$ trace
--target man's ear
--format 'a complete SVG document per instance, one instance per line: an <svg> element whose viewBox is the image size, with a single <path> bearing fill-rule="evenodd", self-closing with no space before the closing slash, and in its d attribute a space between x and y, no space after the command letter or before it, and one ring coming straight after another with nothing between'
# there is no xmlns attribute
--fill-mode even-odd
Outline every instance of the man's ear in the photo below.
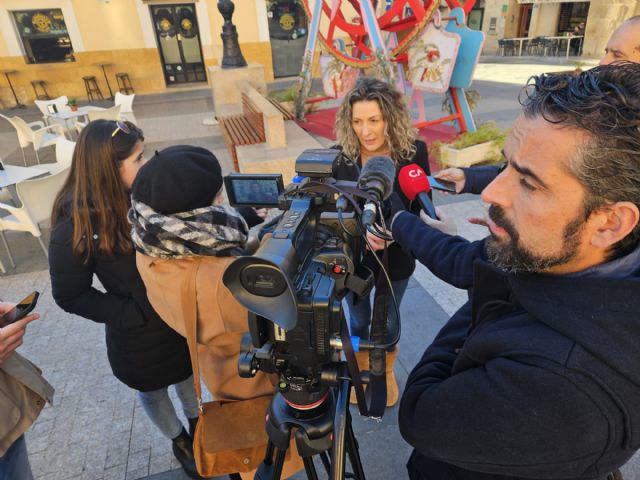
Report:
<svg viewBox="0 0 640 480"><path fill-rule="evenodd" d="M607 249L630 234L640 221L640 209L634 203L626 201L622 201L607 206L593 213L596 227L591 238L591 245L597 248Z"/></svg>

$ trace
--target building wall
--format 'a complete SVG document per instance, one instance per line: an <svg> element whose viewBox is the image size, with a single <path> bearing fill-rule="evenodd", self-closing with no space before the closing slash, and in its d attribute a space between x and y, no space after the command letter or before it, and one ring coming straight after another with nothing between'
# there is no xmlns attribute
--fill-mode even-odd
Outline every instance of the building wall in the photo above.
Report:
<svg viewBox="0 0 640 480"><path fill-rule="evenodd" d="M498 40L510 36L516 36L517 30L517 15L518 9L517 0L486 0L482 29L486 36L483 53L491 55L496 54L498 50ZM495 29L490 29L492 23L492 19L495 19ZM515 22L515 30L513 25Z"/></svg>
<svg viewBox="0 0 640 480"><path fill-rule="evenodd" d="M217 8L217 0L111 0L108 4L95 0L1 0L0 5L0 68L14 69L18 72L11 77L20 100L29 104L34 96L30 83L34 79L45 80L50 96L65 95L82 99L86 96L82 76L94 75L104 95L109 95L102 71L98 65L105 62L111 88L115 87L115 72L127 72L137 93L157 92L166 90L161 61L149 8L149 4L176 3L195 3L200 31L200 39L205 66L219 65L222 55L222 41L220 35L222 31L223 19ZM20 39L14 27L10 11L37 9L41 8L61 8L73 47L76 61L44 64L27 64ZM273 79L273 69L266 14L265 0L240 0L235 2L236 8L233 21L237 28L242 51L246 61L264 64L267 82ZM13 101L8 88L3 81L0 85L0 103L6 106L12 105Z"/></svg>
<svg viewBox="0 0 640 480"><path fill-rule="evenodd" d="M120 0L107 3L101 3L96 0L72 0L73 6L86 51L123 50L143 48L144 46L139 16L136 10L134 0Z"/></svg>
<svg viewBox="0 0 640 480"><path fill-rule="evenodd" d="M551 4L534 4L532 11L532 15L529 32L529 37L546 36L555 36L557 31L561 3L553 3Z"/></svg>
<svg viewBox="0 0 640 480"><path fill-rule="evenodd" d="M9 56L9 54L6 42L4 39L4 37L0 35L0 59L4 58Z"/></svg>

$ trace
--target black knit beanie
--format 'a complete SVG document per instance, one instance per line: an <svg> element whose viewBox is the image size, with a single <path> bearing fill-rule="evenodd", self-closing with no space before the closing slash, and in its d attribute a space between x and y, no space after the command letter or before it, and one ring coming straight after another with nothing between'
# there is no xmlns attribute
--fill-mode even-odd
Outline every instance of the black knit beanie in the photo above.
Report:
<svg viewBox="0 0 640 480"><path fill-rule="evenodd" d="M215 197L222 187L223 181L220 164L212 152L202 147L183 145L169 147L156 153L138 172L132 187L132 195L134 199L147 205L157 212L165 215L189 211L208 206L212 204Z"/></svg>

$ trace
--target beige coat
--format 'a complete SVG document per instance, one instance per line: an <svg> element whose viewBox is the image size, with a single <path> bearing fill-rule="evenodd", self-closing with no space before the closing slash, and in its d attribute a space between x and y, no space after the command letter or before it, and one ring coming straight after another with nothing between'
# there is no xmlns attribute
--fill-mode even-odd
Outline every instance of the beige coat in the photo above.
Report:
<svg viewBox="0 0 640 480"><path fill-rule="evenodd" d="M43 408L46 402L52 403L54 388L42 377L41 372L37 367L19 354L15 352L0 365L0 456L4 455L7 450L34 422Z"/></svg>
<svg viewBox="0 0 640 480"><path fill-rule="evenodd" d="M246 399L274 393L275 387L266 374L259 372L251 380L239 377L237 369L242 335L248 330L248 311L239 304L222 282L223 271L233 261L234 257L210 257L198 256L181 259L164 260L147 256L137 252L136 257L138 270L145 284L150 303L163 320L176 331L186 337L184 300L189 297L187 282L195 276L197 311L197 334L199 367L202 380L217 400L232 399ZM283 478L287 478L303 468L302 460L297 453L294 440L292 438L283 470ZM253 479L255 472L241 473L242 479Z"/></svg>
<svg viewBox="0 0 640 480"><path fill-rule="evenodd" d="M217 400L250 398L274 393L274 387L265 373L259 372L252 380L239 377L237 369L242 335L248 330L247 317L247 310L238 303L222 282L222 276L227 265L232 261L233 257L196 256L183 259L164 260L137 253L136 257L138 269L146 287L150 303L163 320L172 328L185 337L184 311L185 289L189 279L195 275L197 306L197 339L199 347L199 362L201 376L208 389Z"/></svg>

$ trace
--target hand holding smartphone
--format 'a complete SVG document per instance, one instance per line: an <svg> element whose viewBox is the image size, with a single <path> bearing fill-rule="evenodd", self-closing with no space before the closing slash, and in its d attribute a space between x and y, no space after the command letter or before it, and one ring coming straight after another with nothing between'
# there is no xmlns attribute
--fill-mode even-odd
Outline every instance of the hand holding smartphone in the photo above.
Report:
<svg viewBox="0 0 640 480"><path fill-rule="evenodd" d="M37 303L40 294L36 291L34 291L17 304L10 310L0 316L0 328L7 326L23 318L33 311Z"/></svg>
<svg viewBox="0 0 640 480"><path fill-rule="evenodd" d="M443 191L451 193L457 193L456 188L456 183L440 179L436 179L432 176L428 176L428 180L431 188L437 190Z"/></svg>

